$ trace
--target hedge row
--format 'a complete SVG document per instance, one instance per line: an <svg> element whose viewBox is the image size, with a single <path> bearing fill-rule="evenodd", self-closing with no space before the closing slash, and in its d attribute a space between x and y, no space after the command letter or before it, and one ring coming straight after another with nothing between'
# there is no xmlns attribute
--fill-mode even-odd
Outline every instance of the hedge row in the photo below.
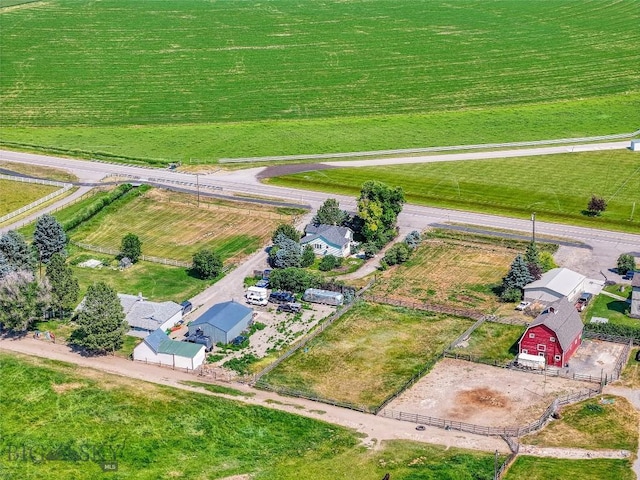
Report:
<svg viewBox="0 0 640 480"><path fill-rule="evenodd" d="M111 192L108 195L96 200L78 212L70 219L62 223L65 231L69 231L86 221L129 191L133 188L131 184L124 184L119 186Z"/></svg>
<svg viewBox="0 0 640 480"><path fill-rule="evenodd" d="M605 323L602 324L598 323L595 324L591 323L587 323L584 328L587 331L607 335L624 337L633 339L635 344L640 344L640 326L636 327L628 325Z"/></svg>

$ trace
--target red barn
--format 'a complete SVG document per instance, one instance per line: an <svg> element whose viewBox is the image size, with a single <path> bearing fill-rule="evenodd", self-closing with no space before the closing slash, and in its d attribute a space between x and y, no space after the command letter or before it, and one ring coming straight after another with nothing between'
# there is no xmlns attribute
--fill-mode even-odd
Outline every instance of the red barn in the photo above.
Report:
<svg viewBox="0 0 640 480"><path fill-rule="evenodd" d="M567 364L570 358L581 344L583 325L581 318L576 309L566 298L562 298L549 306L530 324L519 341L519 353L541 356L545 357L547 366L563 367Z"/></svg>

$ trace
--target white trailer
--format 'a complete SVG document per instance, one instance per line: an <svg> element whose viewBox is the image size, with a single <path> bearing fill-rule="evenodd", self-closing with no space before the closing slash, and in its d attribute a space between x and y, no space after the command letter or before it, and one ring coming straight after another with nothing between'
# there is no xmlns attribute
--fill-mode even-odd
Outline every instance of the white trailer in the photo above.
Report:
<svg viewBox="0 0 640 480"><path fill-rule="evenodd" d="M546 361L544 356L533 355L524 353L520 353L517 358L517 364L525 368L534 369L544 369Z"/></svg>

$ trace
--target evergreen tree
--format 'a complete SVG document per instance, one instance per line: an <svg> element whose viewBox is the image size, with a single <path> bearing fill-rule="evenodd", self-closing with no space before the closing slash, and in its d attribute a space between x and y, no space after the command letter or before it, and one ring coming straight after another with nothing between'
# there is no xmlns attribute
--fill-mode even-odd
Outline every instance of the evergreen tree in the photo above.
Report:
<svg viewBox="0 0 640 480"><path fill-rule="evenodd" d="M301 267L306 268L312 265L315 260L315 256L313 248L311 245L306 245L303 249L302 256L300 264Z"/></svg>
<svg viewBox="0 0 640 480"><path fill-rule="evenodd" d="M502 296L503 300L512 301L515 296L515 293L518 293L518 300L521 296L523 287L532 281L533 279L530 273L525 260L522 255L517 255L513 262L512 262L510 270L507 275L503 280L503 292Z"/></svg>
<svg viewBox="0 0 640 480"><path fill-rule="evenodd" d="M210 249L202 249L193 255L193 264L192 268L199 277L203 279L211 279L216 277L221 273L223 266L222 260L219 254Z"/></svg>
<svg viewBox="0 0 640 480"><path fill-rule="evenodd" d="M62 226L52 215L45 214L37 219L33 239L33 243L38 254L38 258L42 263L47 264L53 255L57 253L66 255L65 249L67 238Z"/></svg>
<svg viewBox="0 0 640 480"><path fill-rule="evenodd" d="M22 236L17 232L12 230L1 236L0 237L0 251L4 256L7 263L11 271L16 271L20 270L33 271L35 263L33 253Z"/></svg>
<svg viewBox="0 0 640 480"><path fill-rule="evenodd" d="M300 267L302 258L301 249L299 243L291 239L284 236L284 234L279 234L276 240L278 248L275 254L272 258L273 264L276 268L281 268Z"/></svg>
<svg viewBox="0 0 640 480"><path fill-rule="evenodd" d="M525 254L525 259L527 264L534 264L540 266L539 250L535 242L530 242L527 246Z"/></svg>
<svg viewBox="0 0 640 480"><path fill-rule="evenodd" d="M6 328L12 331L26 331L34 321L41 318L50 301L50 291L47 280L37 280L32 272L21 270L10 272L0 279L0 323Z"/></svg>
<svg viewBox="0 0 640 480"><path fill-rule="evenodd" d="M121 243L120 256L122 258L126 257L130 259L132 263L136 263L139 259L142 253L141 249L142 243L137 235L129 233L124 236Z"/></svg>
<svg viewBox="0 0 640 480"><path fill-rule="evenodd" d="M277 245L278 243L277 239L282 235L295 242L299 242L301 237L299 232L295 228L295 227L289 224L280 224L275 230L272 235L272 239L273 243Z"/></svg>
<svg viewBox="0 0 640 480"><path fill-rule="evenodd" d="M11 266L2 252L0 252L0 279L12 271L12 267Z"/></svg>
<svg viewBox="0 0 640 480"><path fill-rule="evenodd" d="M79 314L76 321L78 328L74 334L74 343L94 353L116 352L123 344L125 336L128 329L123 308L115 291L103 282L99 282L89 286L82 309Z"/></svg>
<svg viewBox="0 0 640 480"><path fill-rule="evenodd" d="M343 225L348 220L349 216L347 212L340 209L338 200L333 198L329 198L320 206L312 220L313 225L318 225L322 224L327 225Z"/></svg>
<svg viewBox="0 0 640 480"><path fill-rule="evenodd" d="M72 310L77 304L79 293L79 286L77 278L73 274L72 269L67 265L64 257L59 254L54 254L50 260L46 270L46 275L49 280L52 295L51 306L55 311L64 315L64 313Z"/></svg>

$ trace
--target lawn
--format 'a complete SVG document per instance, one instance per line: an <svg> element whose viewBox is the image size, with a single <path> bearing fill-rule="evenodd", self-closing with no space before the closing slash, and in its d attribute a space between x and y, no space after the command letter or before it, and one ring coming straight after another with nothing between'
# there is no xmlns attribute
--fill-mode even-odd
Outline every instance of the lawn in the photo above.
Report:
<svg viewBox="0 0 640 480"><path fill-rule="evenodd" d="M130 232L138 235L142 243L142 254L190 262L197 251L203 248L211 248L221 255L226 264L237 262L267 243L278 223L289 223L292 217L277 213L276 208L238 202L201 200L200 209L196 205L195 196L161 189L151 189L140 195L128 195L126 199L115 202L70 232L70 241L119 250L123 235Z"/></svg>
<svg viewBox="0 0 640 480"><path fill-rule="evenodd" d="M622 374L622 384L628 387L637 389L640 388L640 362L636 360L636 355L640 349L635 348L631 350L628 362Z"/></svg>
<svg viewBox="0 0 640 480"><path fill-rule="evenodd" d="M370 294L410 301L424 302L505 315L515 315L513 304L502 304L492 289L500 284L516 254L524 251L493 244L481 243L473 235L459 234L459 239L445 238L438 238L439 232L434 233L436 238L432 238L430 231L408 262L378 274L376 282L370 290ZM521 242L515 245L525 245Z"/></svg>
<svg viewBox="0 0 640 480"><path fill-rule="evenodd" d="M629 318L630 307L629 303L615 299L606 295L600 294L592 301L584 316L586 322L590 322L593 317L600 317L607 318L611 324L615 324L626 325L636 327L640 327L640 320Z"/></svg>
<svg viewBox="0 0 640 480"><path fill-rule="evenodd" d="M543 156L486 160L425 163L361 168L344 168L307 172L270 179L269 183L357 196L363 183L368 180L377 180L403 187L408 203L483 212L528 219L534 210L538 220L549 221L634 232L640 230L640 215L633 211L640 189L640 166L637 153L626 150L613 151L572 153ZM591 217L583 213L592 194L604 197L607 202L607 209L601 216ZM574 175L576 165L580 165L580 175Z"/></svg>
<svg viewBox="0 0 640 480"><path fill-rule="evenodd" d="M9 180L4 180L0 179L0 217L19 209L55 191L60 190L60 187L20 182Z"/></svg>
<svg viewBox="0 0 640 480"><path fill-rule="evenodd" d="M136 294L141 293L151 301L174 301L179 303L186 299L191 298L213 284L217 279L204 281L191 275L189 270L183 267L176 267L148 262L140 261L126 270L119 270L113 257L83 250L73 247L70 261L74 275L78 278L82 297L90 284L101 281L106 283L120 293ZM98 269L81 267L77 264L90 259L98 259L108 266Z"/></svg>
<svg viewBox="0 0 640 480"><path fill-rule="evenodd" d="M520 455L503 478L507 480L563 480L570 479L593 480L635 480L635 475L631 469L631 463L627 460L594 459L590 460L573 460L535 457Z"/></svg>
<svg viewBox="0 0 640 480"><path fill-rule="evenodd" d="M0 405L2 424L0 442L4 478L36 479L97 478L104 476L99 463L101 455L106 461L116 460L118 472L107 474L116 478L147 479L170 478L229 478L234 475L250 474L256 480L277 478L282 480L308 478L323 480L348 477L357 480L381 479L388 471L393 479L433 479L450 478L490 480L493 473L493 455L404 441L385 442L378 450L368 450L359 445L359 436L344 428L283 412L89 370L62 363L15 355L0 354L0 363L3 373L3 401ZM22 445L28 454L22 458ZM29 458L28 452L34 452L34 459ZM49 457L36 463L44 455Z"/></svg>
<svg viewBox="0 0 640 480"><path fill-rule="evenodd" d="M102 152L147 158L215 161L218 157L355 150L564 137L629 132L638 127L640 99L637 68L638 14L632 2L556 0L540 4L509 0L478 4L473 0L446 2L330 1L320 4L275 0L266 4L255 1L206 2L195 0L167 0L149 3L127 0L82 3L77 0L58 0L3 12L3 39L0 118L3 140L83 150L87 156Z"/></svg>
<svg viewBox="0 0 640 480"><path fill-rule="evenodd" d="M525 330L524 326L511 325L489 322L485 322L472 333L468 341L468 346L453 349L452 353L468 355L475 357L484 362L492 362L505 363L515 358L518 352L518 348L517 343Z"/></svg>
<svg viewBox="0 0 640 480"><path fill-rule="evenodd" d="M561 419L552 422L539 432L522 438L522 443L545 447L554 447L615 450L622 449L636 453L638 445L638 421L639 415L631 403L622 397L602 396L565 407L561 411ZM601 398L608 402L614 403L602 403Z"/></svg>
<svg viewBox="0 0 640 480"><path fill-rule="evenodd" d="M397 308L383 305L362 303L357 305L321 334L265 376L264 380L272 386L289 388L313 395L348 403L367 408L375 408L438 355L444 347L471 325L471 321L427 312Z"/></svg>

